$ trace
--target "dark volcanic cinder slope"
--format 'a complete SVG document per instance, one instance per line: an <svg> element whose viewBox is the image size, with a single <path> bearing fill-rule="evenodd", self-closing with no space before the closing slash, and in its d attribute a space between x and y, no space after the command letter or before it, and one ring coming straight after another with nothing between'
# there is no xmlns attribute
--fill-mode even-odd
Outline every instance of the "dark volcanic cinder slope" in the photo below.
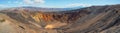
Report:
<svg viewBox="0 0 120 33"><path fill-rule="evenodd" d="M1 24L0 27L8 26L9 27L9 26L11 27L6 30L8 31L9 33L11 29L12 33L115 33L119 32L120 28L119 29L120 19L120 5L108 5L106 6L94 6L80 9L60 11L54 12L56 11L52 12L43 12L40 10L31 9L30 11L30 9L22 8L17 8L16 10L16 8L4 10L1 10L0 13L1 18L0 21ZM0 29L1 29L0 32L1 33L5 32L6 31L3 31L7 29L1 28ZM16 29L13 29L14 28Z"/></svg>
<svg viewBox="0 0 120 33"><path fill-rule="evenodd" d="M120 12L120 7L117 5L116 6L109 6L109 7L106 7L104 8L104 7L93 7L93 8L90 8L91 10L93 10L93 12L90 15L86 16L86 17L82 18L81 19L77 21L77 23L74 24L71 29L71 28L66 31L67 33L100 33L101 31L103 31L112 27L115 26L118 23L119 24L120 21L117 22L116 21L120 16L119 16L120 15L119 12ZM100 9L102 9L101 11L99 11ZM96 9L93 9L93 8L96 8ZM89 9L89 8L88 9ZM98 9L98 10L97 10ZM95 10L95 11L94 11Z"/></svg>

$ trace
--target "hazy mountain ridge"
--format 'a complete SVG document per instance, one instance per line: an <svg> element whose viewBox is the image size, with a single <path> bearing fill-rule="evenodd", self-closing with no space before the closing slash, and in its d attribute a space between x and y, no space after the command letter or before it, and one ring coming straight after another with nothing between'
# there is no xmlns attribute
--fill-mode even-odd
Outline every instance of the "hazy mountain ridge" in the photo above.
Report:
<svg viewBox="0 0 120 33"><path fill-rule="evenodd" d="M36 11L49 12L53 12L58 11L56 12L60 11L64 11L77 9L83 8L85 7L77 7L65 8L50 8L38 7L27 6L29 7L22 6L24 7L18 7L8 8L0 9L3 10L8 10L6 9L14 11L15 10L21 10L22 9L32 11Z"/></svg>
<svg viewBox="0 0 120 33"><path fill-rule="evenodd" d="M0 13L2 13L0 16L1 20L2 20L5 19L1 16L4 15L5 15L9 17L8 19L6 17L5 20L5 21L10 19L14 20L10 23L14 23L13 25L19 26L17 27L19 28L15 27L12 28L16 28L20 30L17 31L21 31L23 33L27 33L25 32L32 33L108 33L106 32L114 33L119 32L118 30L120 30L119 28L117 30L117 26L118 27L120 27L119 23L120 21L119 22L120 16L120 5L108 5L104 6L95 6L78 9L72 10L62 10L64 9L60 10L58 8L56 13L56 9L54 10L49 10L53 12L44 12L43 10L49 11L48 10L50 9L47 9L47 10L43 8L41 11L41 8L35 8L33 7L29 9L29 7L27 8L21 7L16 9L16 8L4 10L0 11Z"/></svg>

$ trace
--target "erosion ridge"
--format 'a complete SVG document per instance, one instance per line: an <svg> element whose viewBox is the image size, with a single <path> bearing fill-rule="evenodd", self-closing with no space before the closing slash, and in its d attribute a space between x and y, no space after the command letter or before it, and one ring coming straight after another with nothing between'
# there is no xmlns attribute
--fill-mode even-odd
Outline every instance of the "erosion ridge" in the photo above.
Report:
<svg viewBox="0 0 120 33"><path fill-rule="evenodd" d="M1 10L0 13L1 13L0 16L5 15L7 15L7 17L0 17L1 18L3 18L1 19L0 18L0 23L2 22L3 24L3 21L1 20L3 19L7 20L9 20L9 19L13 21L9 21L14 25L10 25L14 28L16 28L23 33L106 33L110 31L110 33L120 32L117 30L119 30L118 26L119 27L120 20L119 22L120 18L120 5L107 5L105 6L93 6L79 9L71 10L58 11L46 12L41 11L43 10L38 10L32 9L33 7L29 9L23 8L17 8L17 9L15 8L11 9ZM16 27L12 26L15 25L16 25ZM0 31L2 31L1 29ZM15 31L14 29L13 31Z"/></svg>

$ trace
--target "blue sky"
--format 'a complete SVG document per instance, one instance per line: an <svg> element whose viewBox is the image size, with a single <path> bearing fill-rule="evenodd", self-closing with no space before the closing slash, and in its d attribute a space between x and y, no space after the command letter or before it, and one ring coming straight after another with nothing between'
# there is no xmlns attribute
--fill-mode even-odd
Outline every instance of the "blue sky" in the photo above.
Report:
<svg viewBox="0 0 120 33"><path fill-rule="evenodd" d="M81 6L82 7L87 7L95 5L107 5L120 4L120 0L0 0L0 7L17 7L28 6L41 7L55 8L60 8L73 7Z"/></svg>

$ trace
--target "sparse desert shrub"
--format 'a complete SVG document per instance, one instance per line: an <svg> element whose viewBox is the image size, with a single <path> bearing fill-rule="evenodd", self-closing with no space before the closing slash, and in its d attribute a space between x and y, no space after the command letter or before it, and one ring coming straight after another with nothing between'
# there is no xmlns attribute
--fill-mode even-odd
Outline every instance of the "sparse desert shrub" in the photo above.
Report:
<svg viewBox="0 0 120 33"><path fill-rule="evenodd" d="M5 22L5 19L0 19L0 22Z"/></svg>

